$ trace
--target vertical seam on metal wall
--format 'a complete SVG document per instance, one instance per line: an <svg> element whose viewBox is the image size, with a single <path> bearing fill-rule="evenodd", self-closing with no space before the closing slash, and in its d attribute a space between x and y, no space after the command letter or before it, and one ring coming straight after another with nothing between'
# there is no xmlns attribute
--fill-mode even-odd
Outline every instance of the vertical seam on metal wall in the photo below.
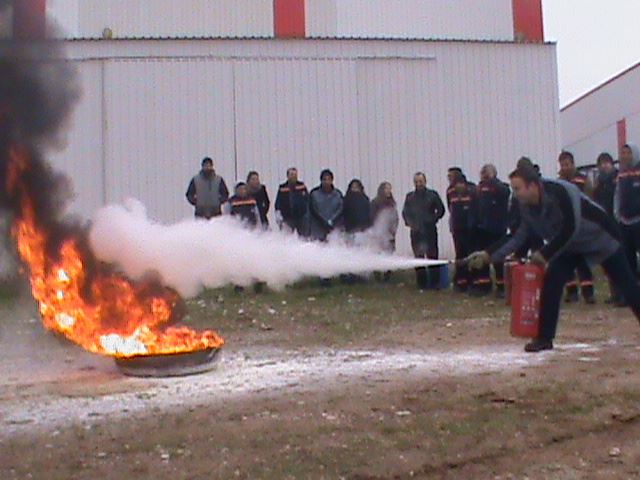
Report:
<svg viewBox="0 0 640 480"><path fill-rule="evenodd" d="M234 167L235 181L239 180L238 179L238 152L237 131L238 127L237 122L237 104L236 97L237 99L236 91L237 87L236 80L236 61L232 61L232 78L233 94L232 98L233 106L233 138L234 160Z"/></svg>
<svg viewBox="0 0 640 480"><path fill-rule="evenodd" d="M107 205L107 155L108 133L108 121L106 95L106 68L107 60L101 62L101 98L102 120L102 160L102 195L103 205Z"/></svg>

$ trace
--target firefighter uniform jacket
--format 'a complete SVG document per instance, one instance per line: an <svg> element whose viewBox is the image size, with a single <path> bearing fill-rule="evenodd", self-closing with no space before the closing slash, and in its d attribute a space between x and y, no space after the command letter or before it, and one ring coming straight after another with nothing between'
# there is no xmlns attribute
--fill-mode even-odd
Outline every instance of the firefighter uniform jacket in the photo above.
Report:
<svg viewBox="0 0 640 480"><path fill-rule="evenodd" d="M308 209L309 194L307 188L303 182L297 181L294 185L287 182L283 183L279 187L275 205L275 209L280 212L284 221L289 222L293 222L301 220L307 215Z"/></svg>
<svg viewBox="0 0 640 480"><path fill-rule="evenodd" d="M447 203L450 214L450 218L449 223L451 232L473 229L477 224L477 207L476 186L470 183L466 183L465 187L461 192L454 186L450 186L447 191Z"/></svg>
<svg viewBox="0 0 640 480"><path fill-rule="evenodd" d="M481 181L476 189L478 218L478 228L482 230L493 234L500 235L504 234L507 230L509 205L510 191L508 185L495 178L488 181Z"/></svg>
<svg viewBox="0 0 640 480"><path fill-rule="evenodd" d="M253 227L257 226L261 224L259 211L256 200L252 197L244 197L244 198L233 195L228 202L230 215L238 217L244 222Z"/></svg>

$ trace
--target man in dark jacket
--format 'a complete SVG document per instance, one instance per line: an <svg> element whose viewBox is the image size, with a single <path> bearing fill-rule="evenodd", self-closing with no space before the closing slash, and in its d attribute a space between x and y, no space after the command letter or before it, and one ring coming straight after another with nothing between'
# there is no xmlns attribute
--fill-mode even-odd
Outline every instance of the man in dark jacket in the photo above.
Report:
<svg viewBox="0 0 640 480"><path fill-rule="evenodd" d="M477 230L477 242L480 249L485 249L499 240L506 234L507 230L510 190L508 185L498 179L496 167L490 163L482 167L480 174L481 180L477 188L478 219ZM475 279L474 289L481 294L485 294L491 292L492 282L490 269L488 265L486 268L480 271ZM504 297L504 263L495 263L494 268L495 272L496 294L500 298Z"/></svg>
<svg viewBox="0 0 640 480"><path fill-rule="evenodd" d="M260 178L258 172L252 171L247 174L247 186L249 195L256 200L258 210L260 214L261 225L263 229L268 229L269 224L267 215L271 204L265 185L261 184Z"/></svg>
<svg viewBox="0 0 640 480"><path fill-rule="evenodd" d="M508 226L509 234L511 237L515 235L521 223L519 202L516 196L512 194L510 198L508 210ZM529 238L519 249L514 252L514 256L518 259L523 259L528 257L529 253L537 250L542 247L543 241L532 233ZM530 158L523 156L518 160L517 165L518 168L522 167L533 168L540 178L540 170L538 165L534 165Z"/></svg>
<svg viewBox="0 0 640 480"><path fill-rule="evenodd" d="M638 261L637 257L640 250L640 150L635 144L626 144L620 151L620 170L614 198L614 208L615 216L621 227L627 256L633 272L638 276Z"/></svg>
<svg viewBox="0 0 640 480"><path fill-rule="evenodd" d="M525 352L535 352L552 349L558 323L559 311L564 285L570 280L579 261L585 259L592 264L601 264L608 276L630 305L636 317L640 320L640 286L633 276L620 241L620 229L601 207L580 192L576 186L562 180L540 179L533 169L525 167L516 169L510 176L512 191L519 199L522 223L516 235L512 238L506 237L486 250L472 254L468 259L470 268L481 268L490 262L501 261L525 242L530 233L534 232L545 241L545 245L532 255L531 262L545 269L544 280L541 295L540 326L538 337L525 345Z"/></svg>
<svg viewBox="0 0 640 480"><path fill-rule="evenodd" d="M591 304L595 303L593 275L586 261L582 260L577 263L577 278L575 278L567 284L566 291L565 301L569 303L579 301L578 288L578 281L585 302ZM560 166L559 178L575 185L580 191L588 196L592 195L592 187L586 175L578 172L576 168L573 153L566 151L560 153L558 161Z"/></svg>
<svg viewBox="0 0 640 480"><path fill-rule="evenodd" d="M333 184L334 178L333 173L328 168L322 171L320 176L321 184L312 190L310 194L309 206L310 214L310 235L313 240L320 241L326 241L328 236L331 232L342 224L343 206L343 196L340 190L336 189Z"/></svg>
<svg viewBox="0 0 640 480"><path fill-rule="evenodd" d="M292 167L287 170L287 181L280 185L276 199L275 208L279 223L281 228L284 226L292 231L296 232L301 236L308 236L308 230L307 226L308 218L308 204L309 196L307 188L304 183L298 180L298 170Z"/></svg>
<svg viewBox="0 0 640 480"><path fill-rule="evenodd" d="M428 189L426 176L423 172L419 172L414 175L415 190L407 194L402 213L405 224L411 229L411 242L413 251L416 258L438 259L438 246L437 223L444 215L445 207L438 193L434 190ZM416 268L416 277L418 288L424 290L429 288L437 289L439 284L439 268L430 268L428 277L426 268Z"/></svg>
<svg viewBox="0 0 640 480"><path fill-rule="evenodd" d="M476 190L474 185L470 183L459 169L452 167L448 173L449 186L446 195L447 204L449 211L449 225L454 244L456 259L460 260L465 258L477 249L474 244L474 231L477 220ZM464 292L471 288L473 279L465 263L460 263L455 267L454 282L455 291Z"/></svg>
<svg viewBox="0 0 640 480"><path fill-rule="evenodd" d="M221 214L221 206L228 200L229 194L227 187L223 178L215 173L213 162L212 158L206 157L201 162L201 170L198 174L194 176L189 185L186 194L188 202L195 207L195 217L200 218L210 219Z"/></svg>
<svg viewBox="0 0 640 480"><path fill-rule="evenodd" d="M613 158L609 153L603 152L597 157L597 165L598 171L594 188L594 201L600 205L613 219L614 216L614 198L617 180L618 171L615 167ZM623 306L624 302L619 294L615 290L609 281L610 297L604 302L610 304L615 304L619 306Z"/></svg>
<svg viewBox="0 0 640 480"><path fill-rule="evenodd" d="M614 216L614 197L618 172L614 165L614 161L612 157L609 153L604 152L599 155L597 161L598 172L594 189L594 199L609 215Z"/></svg>

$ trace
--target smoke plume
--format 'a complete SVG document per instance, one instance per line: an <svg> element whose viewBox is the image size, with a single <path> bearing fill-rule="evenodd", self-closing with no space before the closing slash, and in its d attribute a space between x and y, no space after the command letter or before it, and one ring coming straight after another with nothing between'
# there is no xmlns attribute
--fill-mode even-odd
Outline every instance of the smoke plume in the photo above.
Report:
<svg viewBox="0 0 640 480"><path fill-rule="evenodd" d="M142 278L151 271L158 272L163 282L185 296L194 296L204 287L215 288L230 284L247 286L260 280L277 289L309 276L328 278L340 274L404 269L439 263L380 254L368 249L303 241L295 236L275 231L251 231L232 217L219 217L209 221L189 219L173 225L160 225L147 218L144 206L136 200L130 200L123 206L115 205L102 208L95 216L90 235L92 249L100 260L118 265L126 275L134 279Z"/></svg>

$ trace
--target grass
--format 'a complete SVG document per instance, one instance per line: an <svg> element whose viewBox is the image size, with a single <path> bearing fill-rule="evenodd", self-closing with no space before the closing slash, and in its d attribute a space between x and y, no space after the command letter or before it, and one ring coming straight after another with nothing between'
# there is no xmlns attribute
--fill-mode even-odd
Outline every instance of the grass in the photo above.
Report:
<svg viewBox="0 0 640 480"><path fill-rule="evenodd" d="M407 323L424 322L434 323L477 317L480 310L482 319L504 320L506 313L503 301L492 298L476 299L449 291L419 293L415 286L413 272L403 272L394 274L392 282L385 284L370 281L366 284L346 285L334 280L331 287L323 288L311 281L296 285L281 292L268 291L256 295L250 288L238 294L230 288L206 291L199 298L188 301L189 314L184 321L196 327L217 329L221 335L226 336L239 332L253 331L270 340L268 333L271 329L278 330L289 329L320 344L344 344L365 339L372 335L379 335L381 330L396 328Z"/></svg>

